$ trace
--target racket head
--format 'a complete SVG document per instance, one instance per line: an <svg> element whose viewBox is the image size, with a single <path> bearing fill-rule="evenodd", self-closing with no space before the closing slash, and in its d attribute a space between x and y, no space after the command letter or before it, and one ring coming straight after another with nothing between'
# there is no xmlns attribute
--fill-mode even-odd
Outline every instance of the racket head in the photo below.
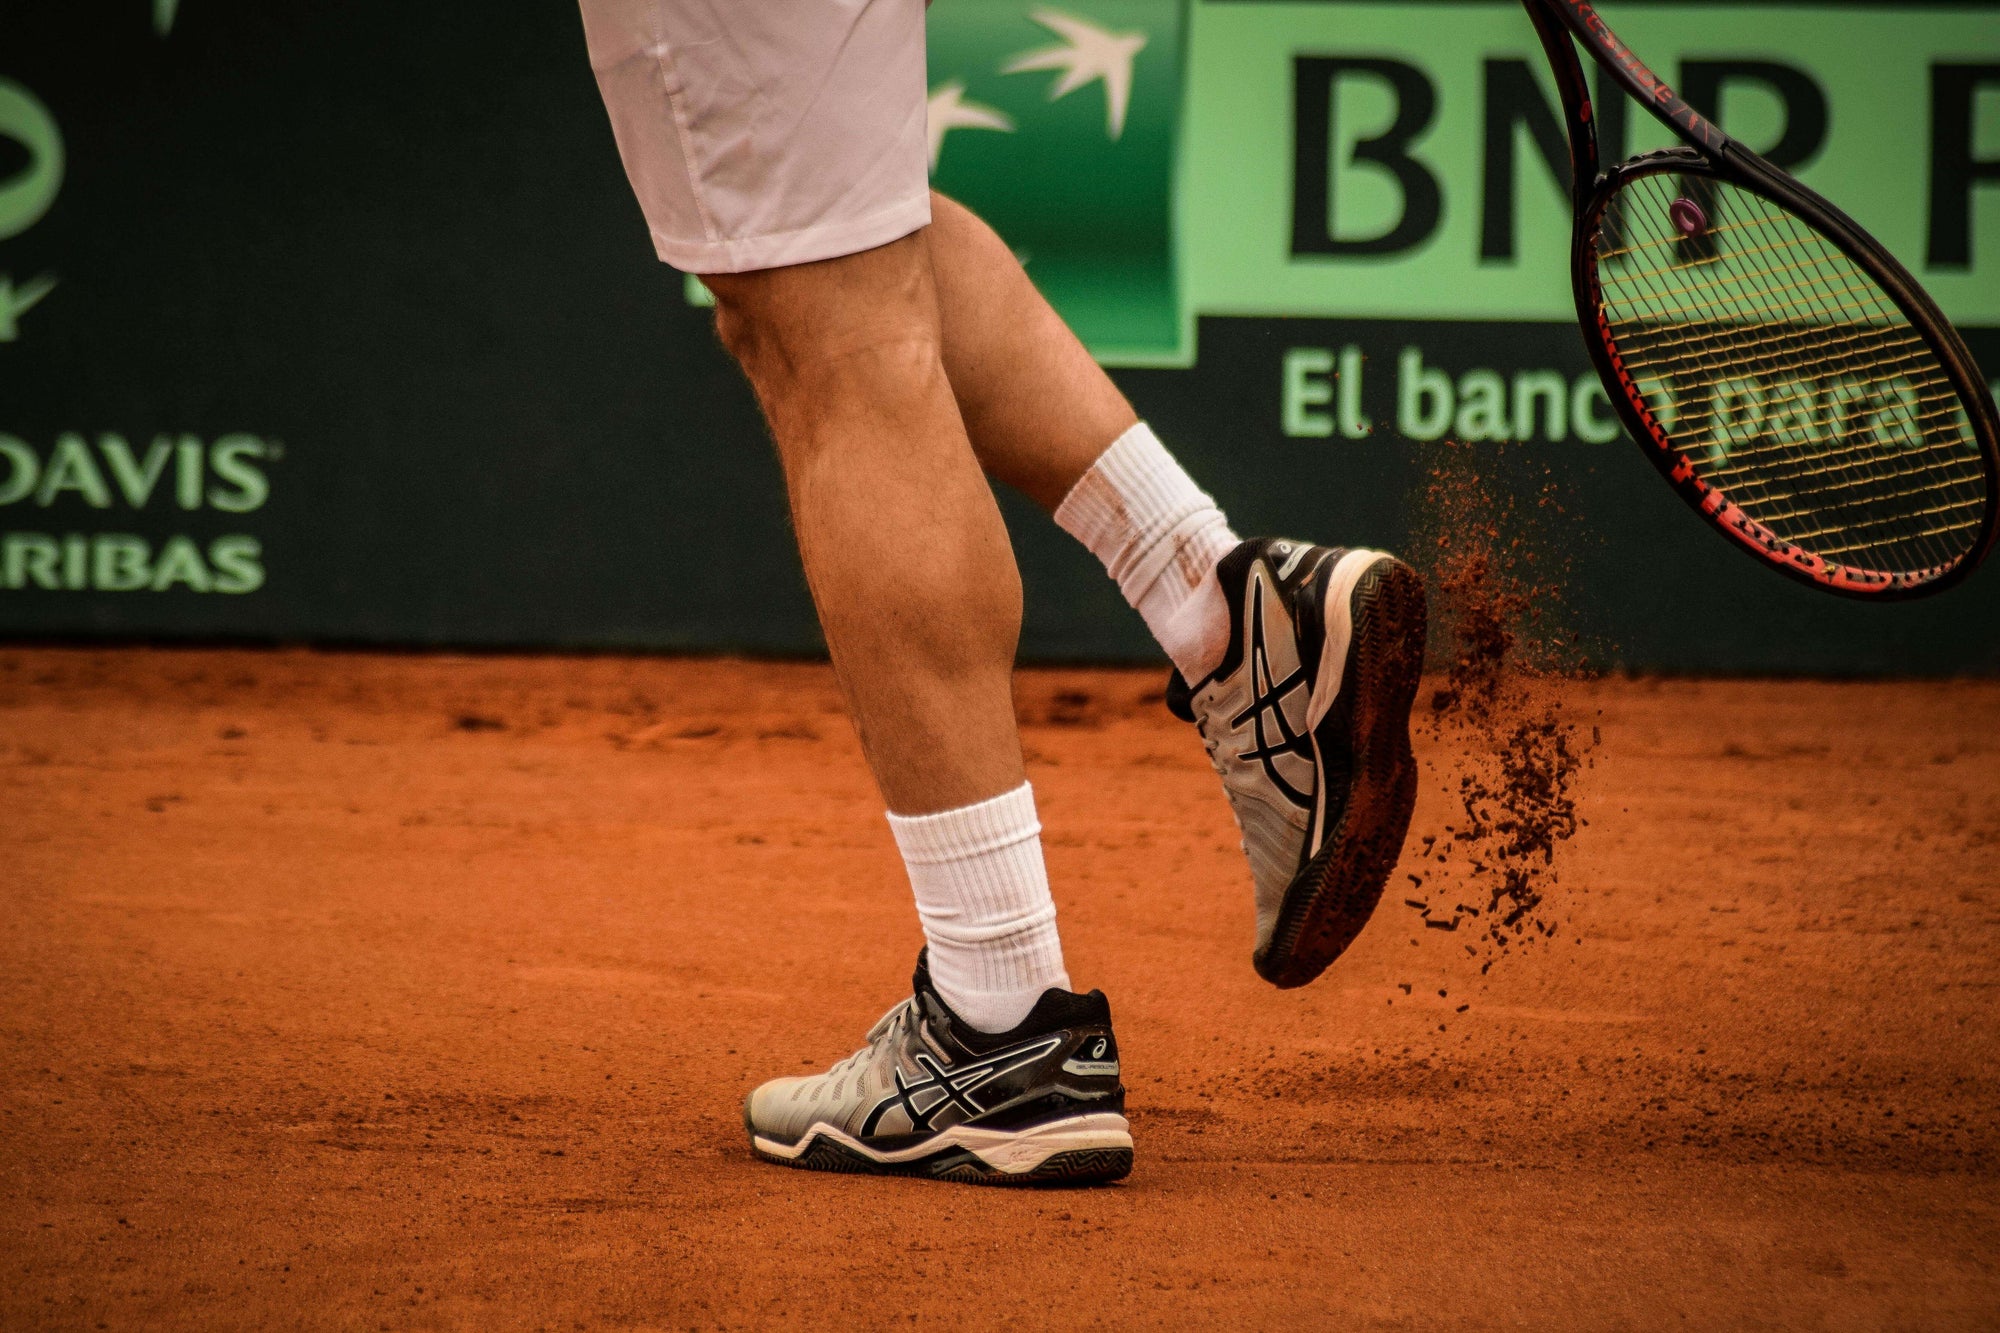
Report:
<svg viewBox="0 0 2000 1333"><path fill-rule="evenodd" d="M1574 257L1576 300L1586 342L1623 423L1677 492L1710 523L1753 555L1795 579L1837 594L1880 601L1929 595L1965 579L1993 547L2000 510L2000 426L1988 388L1954 329L1902 267L1843 214L1775 169L1682 147L1645 155L1606 172L1579 209Z"/></svg>

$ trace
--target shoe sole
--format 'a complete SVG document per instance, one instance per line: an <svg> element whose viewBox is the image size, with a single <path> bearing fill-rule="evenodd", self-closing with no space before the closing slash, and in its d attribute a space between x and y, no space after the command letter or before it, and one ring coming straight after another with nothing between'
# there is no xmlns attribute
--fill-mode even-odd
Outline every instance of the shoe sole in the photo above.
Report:
<svg viewBox="0 0 2000 1333"><path fill-rule="evenodd" d="M1409 718L1423 667L1427 625L1426 597L1418 574L1391 556L1368 565L1347 597L1353 626L1333 722L1345 730L1349 758L1344 775L1334 770L1318 752L1322 784L1345 785L1346 799L1337 827L1288 888L1269 942L1253 959L1259 975L1280 988L1297 988L1314 980L1351 944L1370 918L1399 857L1415 803L1417 772L1409 734Z"/></svg>
<svg viewBox="0 0 2000 1333"><path fill-rule="evenodd" d="M789 1145L752 1133L752 1152L768 1161L801 1169L900 1176L997 1185L1101 1183L1125 1178L1132 1170L1133 1154L1128 1121L1120 1114L1094 1114L1064 1119L1009 1132L955 1126L914 1147L892 1152L876 1151L834 1127L816 1123L797 1143Z"/></svg>

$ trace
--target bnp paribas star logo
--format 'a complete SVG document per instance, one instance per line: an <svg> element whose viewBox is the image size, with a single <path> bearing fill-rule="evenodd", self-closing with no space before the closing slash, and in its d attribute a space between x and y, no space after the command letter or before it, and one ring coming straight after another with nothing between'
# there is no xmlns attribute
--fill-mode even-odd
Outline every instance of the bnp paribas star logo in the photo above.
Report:
<svg viewBox="0 0 2000 1333"><path fill-rule="evenodd" d="M1107 135L1112 141L1121 138L1130 103L1134 61L1149 39L1144 32L1114 33L1078 16L1051 9L1036 9L1029 17L1063 38L1063 44L1022 53L999 67L1003 75L1054 70L1060 74L1049 87L1047 99L1054 102L1096 81L1103 84ZM931 171L936 172L946 134L958 128L1013 132L1016 123L1002 111L965 100L965 83L954 78L935 88L930 94L927 117Z"/></svg>
<svg viewBox="0 0 2000 1333"><path fill-rule="evenodd" d="M932 7L929 17L930 88L928 126L933 184L982 214L1023 258L1030 276L1099 358L1113 364L1185 364L1193 350L1178 298L1172 233L1174 146L1180 119L1185 0L1090 0L1054 5L1008 0L964 0Z"/></svg>

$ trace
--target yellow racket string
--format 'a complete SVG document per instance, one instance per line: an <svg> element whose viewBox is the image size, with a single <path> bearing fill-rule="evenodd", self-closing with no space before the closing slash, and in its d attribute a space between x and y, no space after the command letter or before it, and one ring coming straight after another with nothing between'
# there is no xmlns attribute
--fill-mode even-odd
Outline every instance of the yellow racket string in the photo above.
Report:
<svg viewBox="0 0 2000 1333"><path fill-rule="evenodd" d="M1949 566L1969 553L1981 530L1987 496L1985 461L1958 393L1936 354L1879 283L1824 236L1775 203L1745 189L1704 177L1650 174L1628 181L1603 217L1595 258L1610 341L1653 414L1702 479L1780 537L1825 558L1882 572L1914 572Z"/></svg>

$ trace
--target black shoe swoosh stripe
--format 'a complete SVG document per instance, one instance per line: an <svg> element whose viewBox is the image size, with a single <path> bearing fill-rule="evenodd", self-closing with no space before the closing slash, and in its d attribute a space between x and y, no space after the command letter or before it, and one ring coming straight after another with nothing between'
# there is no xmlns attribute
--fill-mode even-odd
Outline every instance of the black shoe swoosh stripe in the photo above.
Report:
<svg viewBox="0 0 2000 1333"><path fill-rule="evenodd" d="M1251 604L1249 655L1254 696L1247 707L1229 721L1233 730L1254 718L1255 747L1238 754L1237 759L1254 759L1262 766L1267 780L1298 808L1307 809L1313 804L1312 793L1298 790L1279 770L1275 761L1288 753L1313 763L1314 757L1310 735L1294 728L1282 705L1296 691L1310 687L1303 665L1281 680L1275 680L1266 643L1264 612L1264 586L1261 574L1253 578L1248 594Z"/></svg>
<svg viewBox="0 0 2000 1333"><path fill-rule="evenodd" d="M982 1085L1049 1055L1061 1045L1064 1038L1059 1034L995 1054L973 1063L946 1069L925 1052L913 1057L925 1076L907 1081L900 1068L894 1073L898 1091L883 1098L868 1114L859 1134L864 1140L873 1134L883 1114L892 1107L902 1105L915 1131L926 1132L932 1129L931 1119L947 1105L957 1105L967 1120L984 1113L986 1109L968 1095ZM918 1108L916 1096L935 1089L942 1094L925 1109Z"/></svg>

